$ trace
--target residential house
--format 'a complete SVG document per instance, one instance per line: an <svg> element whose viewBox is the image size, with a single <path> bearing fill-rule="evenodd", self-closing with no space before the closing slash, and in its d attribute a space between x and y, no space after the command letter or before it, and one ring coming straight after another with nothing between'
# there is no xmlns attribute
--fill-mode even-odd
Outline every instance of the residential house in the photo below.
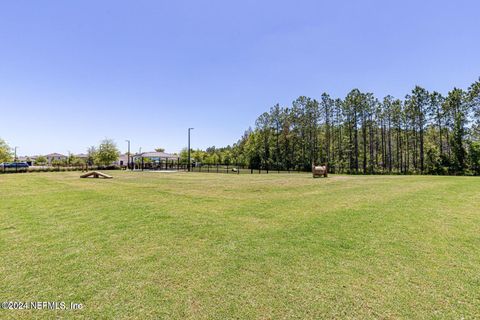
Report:
<svg viewBox="0 0 480 320"><path fill-rule="evenodd" d="M62 161L67 159L68 157L64 155L57 153L50 153L52 154L45 155L45 157L47 160L48 165L51 165L53 161Z"/></svg>
<svg viewBox="0 0 480 320"><path fill-rule="evenodd" d="M128 164L128 154L120 154L119 159L113 163L116 165L119 166L125 166L125 168ZM132 155L129 156L132 157ZM132 161L132 159L129 160Z"/></svg>
<svg viewBox="0 0 480 320"><path fill-rule="evenodd" d="M80 159L85 160L85 162L88 158L88 154L81 153L79 154L75 154L74 157Z"/></svg>
<svg viewBox="0 0 480 320"><path fill-rule="evenodd" d="M31 157L27 156L20 156L15 159L19 162L24 162L28 164L30 166L32 166L34 162L36 157L34 156Z"/></svg>

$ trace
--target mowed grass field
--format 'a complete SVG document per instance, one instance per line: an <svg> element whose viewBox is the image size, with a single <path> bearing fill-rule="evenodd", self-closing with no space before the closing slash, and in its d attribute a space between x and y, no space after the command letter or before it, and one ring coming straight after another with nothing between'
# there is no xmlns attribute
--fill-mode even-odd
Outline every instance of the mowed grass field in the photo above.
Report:
<svg viewBox="0 0 480 320"><path fill-rule="evenodd" d="M480 179L472 177L382 176L332 176L327 179L312 179L310 174L233 175L206 173L134 173L115 171L111 180L79 179L79 172L0 175L0 301L58 301L82 303L82 310L32 310L26 311L0 310L0 318L23 318L150 319L304 319L337 318L471 319L480 317Z"/></svg>

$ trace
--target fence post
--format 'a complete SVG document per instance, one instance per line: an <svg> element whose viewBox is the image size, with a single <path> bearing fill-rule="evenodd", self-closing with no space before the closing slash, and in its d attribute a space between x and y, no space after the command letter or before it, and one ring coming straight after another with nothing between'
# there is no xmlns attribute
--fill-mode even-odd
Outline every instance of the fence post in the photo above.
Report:
<svg viewBox="0 0 480 320"><path fill-rule="evenodd" d="M228 164L227 165L226 172L228 175L229 168Z"/></svg>

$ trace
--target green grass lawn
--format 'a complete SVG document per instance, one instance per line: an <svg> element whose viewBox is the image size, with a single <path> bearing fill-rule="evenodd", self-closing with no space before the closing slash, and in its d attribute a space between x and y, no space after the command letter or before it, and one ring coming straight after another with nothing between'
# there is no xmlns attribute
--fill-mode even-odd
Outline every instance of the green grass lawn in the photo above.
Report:
<svg viewBox="0 0 480 320"><path fill-rule="evenodd" d="M233 175L206 173L131 173L116 171L112 180L79 179L79 172L0 175L0 301L60 301L82 303L84 309L63 311L36 310L24 311L0 310L0 318L60 317L134 319L160 318L177 319L231 319L406 318L424 318L467 319L480 317L480 179L471 177L382 176L332 176L327 179L312 179L310 174Z"/></svg>

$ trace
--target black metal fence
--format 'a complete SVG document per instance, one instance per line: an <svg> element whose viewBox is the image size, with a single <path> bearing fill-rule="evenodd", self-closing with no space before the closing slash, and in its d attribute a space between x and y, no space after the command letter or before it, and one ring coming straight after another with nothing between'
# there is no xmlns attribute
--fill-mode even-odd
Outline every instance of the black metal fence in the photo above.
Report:
<svg viewBox="0 0 480 320"><path fill-rule="evenodd" d="M272 167L256 167L244 165L224 164L197 164L192 164L191 171L194 172L217 173L232 174L258 174L281 173L299 173L310 172L310 170L306 170L299 166L295 168L285 170L280 168Z"/></svg>
<svg viewBox="0 0 480 320"><path fill-rule="evenodd" d="M119 166L115 165L107 166L95 166L91 165L73 166L43 166L21 167L4 167L0 166L0 174L5 173L40 172L82 171L95 170L125 170L132 169L136 171L188 171L188 167L187 163L178 159L163 159L160 161L145 161L145 159L141 159L132 163ZM256 174L295 173L310 172L310 170L306 170L305 167L300 165L290 169L285 170L284 168L272 166L252 166L237 164L214 164L192 163L190 170L192 172L217 173L230 174Z"/></svg>
<svg viewBox="0 0 480 320"><path fill-rule="evenodd" d="M0 166L0 174L18 173L37 172L54 172L77 171L100 170L119 170L122 168L119 166L88 166L84 165L82 166L36 166L24 167L16 166L18 167L13 166L9 167L4 166Z"/></svg>
<svg viewBox="0 0 480 320"><path fill-rule="evenodd" d="M186 162L182 162L179 158L159 158L152 160L149 158L144 158L142 157L133 162L126 166L126 168L131 169L144 171L144 170L167 171L183 171L188 169Z"/></svg>

